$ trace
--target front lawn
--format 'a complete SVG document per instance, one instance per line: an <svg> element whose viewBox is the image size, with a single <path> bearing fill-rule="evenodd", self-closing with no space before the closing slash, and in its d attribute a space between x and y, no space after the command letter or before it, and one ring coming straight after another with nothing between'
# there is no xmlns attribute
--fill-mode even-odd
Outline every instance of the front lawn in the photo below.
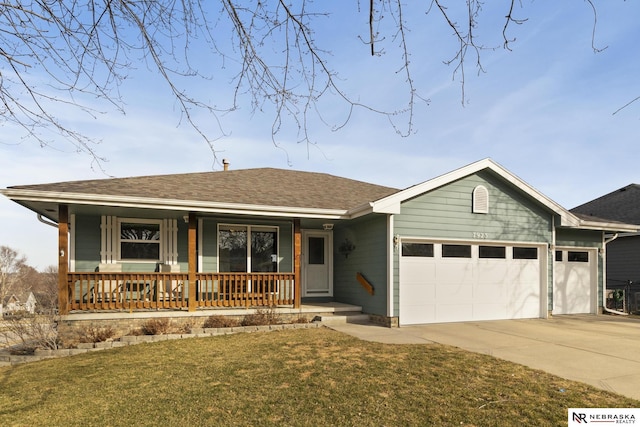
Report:
<svg viewBox="0 0 640 427"><path fill-rule="evenodd" d="M549 426L566 425L568 407L639 407L640 402L508 362L442 345L389 345L367 342L327 329L322 328L245 334L144 344L0 369L0 425L95 426L261 426L417 426L459 425L490 426L521 425Z"/></svg>

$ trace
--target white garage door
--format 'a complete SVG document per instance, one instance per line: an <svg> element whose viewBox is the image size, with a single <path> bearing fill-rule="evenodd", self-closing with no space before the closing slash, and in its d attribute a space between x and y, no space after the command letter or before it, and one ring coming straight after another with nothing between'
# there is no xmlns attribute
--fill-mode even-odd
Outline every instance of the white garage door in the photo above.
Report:
<svg viewBox="0 0 640 427"><path fill-rule="evenodd" d="M594 251L570 249L557 249L555 259L555 285L553 295L553 314L569 314L594 313L595 307L594 297L596 285L595 281L597 272L595 268L596 257Z"/></svg>
<svg viewBox="0 0 640 427"><path fill-rule="evenodd" d="M537 247L515 246L511 244L495 244L479 245L414 241L403 241L400 261L399 320L402 325L479 320L530 318L541 317L541 298L540 251Z"/></svg>

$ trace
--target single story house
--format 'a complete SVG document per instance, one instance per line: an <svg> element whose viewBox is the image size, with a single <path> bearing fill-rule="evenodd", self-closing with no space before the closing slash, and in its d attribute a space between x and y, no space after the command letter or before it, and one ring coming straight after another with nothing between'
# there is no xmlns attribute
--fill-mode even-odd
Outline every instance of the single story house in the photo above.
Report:
<svg viewBox="0 0 640 427"><path fill-rule="evenodd" d="M637 226L576 216L490 159L485 159L402 190L319 173L265 168L54 183L16 186L1 190L4 195L57 225L59 232L59 310L68 318L87 312L132 313L139 311L173 311L201 312L239 307L288 307L292 309L315 303L351 305L388 326L495 319L546 318L549 314L600 313L603 302L605 245L609 234L636 232Z"/></svg>
<svg viewBox="0 0 640 427"><path fill-rule="evenodd" d="M624 301L626 311L635 312L640 310L640 232L619 232L607 246L606 273L606 289L623 291L628 295L620 296ZM606 221L617 221L640 226L640 184L630 184L572 209L572 213L588 218L606 218Z"/></svg>

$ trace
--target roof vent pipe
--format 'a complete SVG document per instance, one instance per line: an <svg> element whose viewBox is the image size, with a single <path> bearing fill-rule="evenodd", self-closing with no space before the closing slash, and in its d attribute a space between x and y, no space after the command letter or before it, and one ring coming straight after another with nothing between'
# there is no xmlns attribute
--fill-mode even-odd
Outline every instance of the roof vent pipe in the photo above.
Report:
<svg viewBox="0 0 640 427"><path fill-rule="evenodd" d="M224 171L228 171L229 169L229 161L226 159L224 159L222 160Z"/></svg>

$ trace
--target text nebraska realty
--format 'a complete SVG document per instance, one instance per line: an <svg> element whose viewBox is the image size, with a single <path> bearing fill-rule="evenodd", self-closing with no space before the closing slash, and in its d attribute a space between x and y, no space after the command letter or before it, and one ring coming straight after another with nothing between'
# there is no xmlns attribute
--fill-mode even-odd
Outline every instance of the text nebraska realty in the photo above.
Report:
<svg viewBox="0 0 640 427"><path fill-rule="evenodd" d="M636 424L636 419L634 414L616 414L596 413L592 413L588 414L573 412L573 421L579 423L585 423L594 422L601 423L624 424Z"/></svg>

